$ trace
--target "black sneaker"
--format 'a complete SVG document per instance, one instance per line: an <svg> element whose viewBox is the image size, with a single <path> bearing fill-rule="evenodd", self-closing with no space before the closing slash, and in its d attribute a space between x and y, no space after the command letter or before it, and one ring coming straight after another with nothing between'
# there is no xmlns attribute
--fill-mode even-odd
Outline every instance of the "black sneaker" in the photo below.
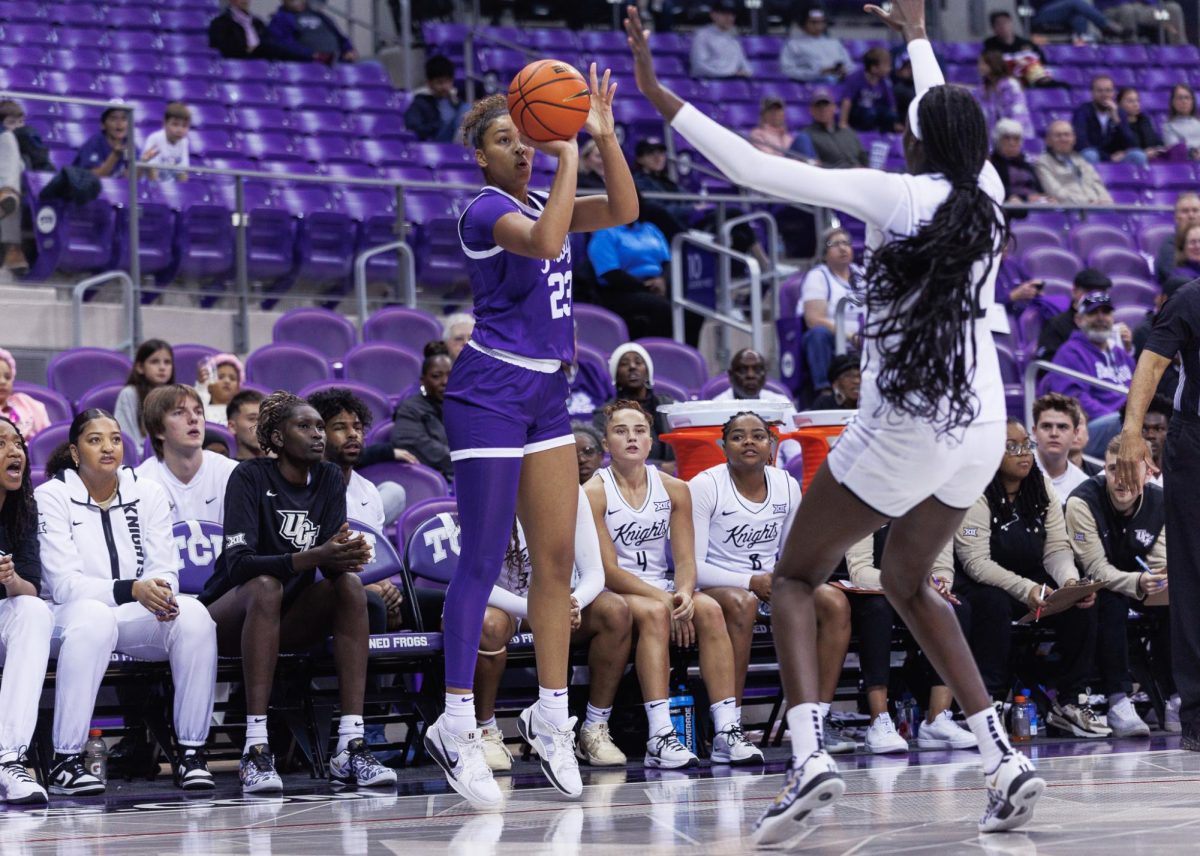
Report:
<svg viewBox="0 0 1200 856"><path fill-rule="evenodd" d="M102 794L105 790L105 783L87 770L83 763L81 753L67 756L55 755L56 761L50 772L50 792L59 795L84 796Z"/></svg>
<svg viewBox="0 0 1200 856"><path fill-rule="evenodd" d="M207 766L205 751L201 748L189 749L177 756L174 766L174 783L177 787L185 790L200 789L212 789L215 785L213 777Z"/></svg>
<svg viewBox="0 0 1200 856"><path fill-rule="evenodd" d="M1182 723L1182 736L1180 748L1188 751L1200 752L1200 728L1198 728L1196 723Z"/></svg>

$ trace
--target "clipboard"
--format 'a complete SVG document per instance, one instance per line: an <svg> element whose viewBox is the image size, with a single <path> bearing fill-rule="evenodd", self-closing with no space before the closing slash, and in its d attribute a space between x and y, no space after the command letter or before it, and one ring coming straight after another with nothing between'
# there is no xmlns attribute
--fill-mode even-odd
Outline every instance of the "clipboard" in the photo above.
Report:
<svg viewBox="0 0 1200 856"><path fill-rule="evenodd" d="M1046 605L1041 609L1041 617L1047 617L1064 611L1074 606L1080 601L1104 587L1102 583L1093 581L1087 581L1063 586L1050 593L1045 600ZM1035 611L1032 610L1018 620L1018 624L1033 624L1037 619Z"/></svg>
<svg viewBox="0 0 1200 856"><path fill-rule="evenodd" d="M863 595L884 595L883 588L870 588L854 584L848 580L830 580L828 584L843 591L848 594Z"/></svg>

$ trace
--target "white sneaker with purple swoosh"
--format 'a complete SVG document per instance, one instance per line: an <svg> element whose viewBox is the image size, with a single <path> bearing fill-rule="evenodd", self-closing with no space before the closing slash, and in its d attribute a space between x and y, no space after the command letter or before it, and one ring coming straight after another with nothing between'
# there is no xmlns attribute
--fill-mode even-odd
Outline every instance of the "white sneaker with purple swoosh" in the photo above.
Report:
<svg viewBox="0 0 1200 856"><path fill-rule="evenodd" d="M522 737L538 755L542 770L554 787L568 797L576 798L582 794L582 783L575 751L575 730L576 718L570 718L562 729L558 729L543 719L536 703L522 711L518 719L518 730Z"/></svg>

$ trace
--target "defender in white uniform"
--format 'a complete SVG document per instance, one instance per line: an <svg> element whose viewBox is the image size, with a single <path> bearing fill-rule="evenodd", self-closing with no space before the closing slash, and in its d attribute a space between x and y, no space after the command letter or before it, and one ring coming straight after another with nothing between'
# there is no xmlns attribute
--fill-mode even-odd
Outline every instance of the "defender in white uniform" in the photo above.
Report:
<svg viewBox="0 0 1200 856"><path fill-rule="evenodd" d="M698 758L681 744L669 717L669 644L699 644L701 674L709 694L715 734L711 759L714 764L762 764L762 753L746 740L737 721L734 693L733 654L720 606L706 595L695 593L696 577L690 500L685 483L646 464L651 448L651 417L636 402L619 401L605 407L605 446L611 457L611 466L597 471L584 487L599 535L606 585L623 597L631 611L637 634L636 666L650 728L644 764L648 767L677 768L698 765ZM674 578L669 575L669 555L674 561Z"/></svg>
<svg viewBox="0 0 1200 856"><path fill-rule="evenodd" d="M866 316L859 413L816 475L777 565L773 589L774 633L786 698L794 705L786 714L796 757L782 791L752 833L756 845L785 844L805 830L795 822L841 796L846 786L822 745L813 591L828 578L851 546L894 518L882 566L885 594L959 701L979 742L989 803L977 826L982 833L1010 829L1026 823L1046 784L1023 755L1009 745L954 615L927 583L933 560L995 473L1005 442L1003 385L987 315L1007 234L1001 181L990 163L987 125L980 106L967 89L946 85L925 32L924 0L893 0L886 12L876 5L865 8L906 37L917 93L908 110L905 153L910 175L869 169L827 170L765 154L663 88L655 74L648 36L635 9L626 24L639 89L683 137L736 184L787 200L840 210L867 223Z"/></svg>

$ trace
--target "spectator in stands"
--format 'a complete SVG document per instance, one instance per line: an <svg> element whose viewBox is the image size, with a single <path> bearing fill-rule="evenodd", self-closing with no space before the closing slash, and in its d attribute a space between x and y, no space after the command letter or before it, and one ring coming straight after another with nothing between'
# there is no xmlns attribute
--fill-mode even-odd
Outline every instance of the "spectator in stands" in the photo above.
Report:
<svg viewBox="0 0 1200 856"><path fill-rule="evenodd" d="M907 50L907 46L896 45L893 49L892 69L890 77L898 116L906 116L909 106L916 96L915 84L913 79L912 62Z"/></svg>
<svg viewBox="0 0 1200 856"><path fill-rule="evenodd" d="M1076 274L1073 281L1070 307L1049 319L1041 328L1036 355L1039 360L1052 360L1057 350L1076 331L1076 312L1085 296L1097 292L1106 292L1113 286L1110 278L1094 268L1085 268Z"/></svg>
<svg viewBox="0 0 1200 856"><path fill-rule="evenodd" d="M1115 737L1149 736L1149 728L1136 712L1131 701L1132 681L1129 664L1128 616L1131 608L1142 614L1154 627L1149 654L1151 672L1170 697L1165 721L1177 724L1180 702L1171 677L1169 623L1165 607L1148 607L1144 602L1148 596L1166 594L1168 585L1164 495L1161 487L1146 482L1147 468L1144 462L1138 464L1142 485L1127 484L1118 477L1116 463L1120 440L1114 437L1105 451L1105 475L1091 478L1072 492L1065 509L1067 533L1078 565L1084 575L1105 586L1097 594L1097 662L1101 679L1100 691L1108 697L1107 723Z"/></svg>
<svg viewBox="0 0 1200 856"><path fill-rule="evenodd" d="M1137 0L1137 2L1123 2L1106 10L1105 14L1114 24L1129 33L1135 35L1142 30L1149 30L1152 34L1152 41L1157 44L1160 23L1167 43L1177 45L1185 43L1187 34L1181 4L1172 0ZM1165 12L1169 19L1164 23L1159 21L1157 15L1161 12Z"/></svg>
<svg viewBox="0 0 1200 856"><path fill-rule="evenodd" d="M24 276L28 271L29 266L22 247L20 203L21 199L22 175L25 168L18 131L24 124L24 111L16 101L6 100L0 102L0 120L4 121L0 132L0 242L4 250L3 267L17 276Z"/></svg>
<svg viewBox="0 0 1200 856"><path fill-rule="evenodd" d="M1076 312L1076 329L1055 354L1052 363L1109 383L1128 386L1133 374L1134 362L1125 349L1113 345L1113 307L1106 290L1085 295ZM1040 392L1058 391L1076 398L1089 419L1090 439L1084 453L1099 457L1107 447L1108 441L1120 431L1119 409L1125 400L1126 394L1082 383L1064 375L1049 374L1040 383Z"/></svg>
<svg viewBox="0 0 1200 856"><path fill-rule="evenodd" d="M1117 102L1115 84L1110 76L1103 74L1093 77L1091 84L1091 101L1080 105L1073 113L1072 124L1076 139L1075 148L1088 162L1093 164L1103 161L1126 161L1140 167L1145 166L1148 159L1145 151L1137 147L1137 140L1127 115Z"/></svg>
<svg viewBox="0 0 1200 856"><path fill-rule="evenodd" d="M854 68L854 63L844 45L838 40L826 34L827 22L824 10L817 5L808 9L798 28L794 28L789 37L783 44L780 55L780 65L783 75L794 80L832 84L840 83Z"/></svg>
<svg viewBox="0 0 1200 856"><path fill-rule="evenodd" d="M1155 253L1154 268L1156 277L1160 283L1165 284L1173 275L1177 266L1176 257L1176 237L1180 229L1194 225L1200 225L1200 195L1192 191L1188 191L1179 194L1175 201L1174 212L1174 221L1176 228L1176 234L1164 239Z"/></svg>
<svg viewBox="0 0 1200 856"><path fill-rule="evenodd" d="M603 464L605 454L602 436L592 424L573 423L572 428L576 446L580 485L585 484Z"/></svg>
<svg viewBox="0 0 1200 856"><path fill-rule="evenodd" d="M1103 467L1094 463L1084 456L1084 452L1090 439L1087 413L1076 404L1079 422L1071 442L1068 460L1082 471L1089 478L1103 471ZM1124 418L1122 414L1122 423Z"/></svg>
<svg viewBox="0 0 1200 856"><path fill-rule="evenodd" d="M837 111L832 92L823 86L813 90L810 101L810 112L813 122L803 131L811 141L821 165L828 168L850 168L866 166L868 162L868 155L854 130L837 122Z"/></svg>
<svg viewBox="0 0 1200 856"><path fill-rule="evenodd" d="M834 356L829 365L827 376L829 388L814 399L809 409L814 410L839 409L857 409L861 384L860 356L856 351Z"/></svg>
<svg viewBox="0 0 1200 856"><path fill-rule="evenodd" d="M1035 402L1033 408L1033 420L1034 448L1037 453L1037 463L1040 470L1051 482L1052 493L1063 506L1071 492L1089 477L1082 469L1070 460L1070 451L1082 423L1082 411L1075 399L1057 392L1041 395Z"/></svg>
<svg viewBox="0 0 1200 856"><path fill-rule="evenodd" d="M846 553L845 560L850 581L859 591L848 599L852 613L852 625L859 640L858 647L863 686L867 699L870 722L865 738L866 751L878 754L909 751L909 742L898 733L889 711L888 692L890 683L892 639L895 627L903 625L883 593L881 563L890 526L886 526L856 544ZM979 744L973 734L954 723L950 710L954 695L919 653L916 660L931 679L929 707L917 735L919 749L974 749ZM954 578L953 543L950 539L935 560L930 577L930 584L953 608L969 640L969 614L951 593Z"/></svg>
<svg viewBox="0 0 1200 856"><path fill-rule="evenodd" d="M278 391L263 400L258 430L260 447L275 456L244 462L233 472L226 495L225 546L200 597L217 625L219 647L223 654L242 657L247 719L245 742L239 770L243 793L281 792L282 786L267 737L267 712L279 652L325 646L330 635L338 679L340 717L336 750L330 761L330 778L337 785L366 787L395 784L395 773L376 762L363 741L362 708L367 666L368 624L365 593L357 572L369 561L371 547L365 539L352 536L347 523L345 482L337 466L323 461L325 438L320 415L300 397ZM315 579L319 568L324 579Z"/></svg>
<svg viewBox="0 0 1200 856"><path fill-rule="evenodd" d="M235 460L242 461L260 457L265 454L258 443L257 432L258 417L261 403L265 397L261 392L251 389L243 389L232 398L226 408L226 425L234 436L236 445L233 456Z"/></svg>
<svg viewBox="0 0 1200 856"><path fill-rule="evenodd" d="M1018 317L1028 306L1036 306L1044 321L1058 313L1059 307L1051 302L1039 299L1044 287L1044 281L1030 276L1020 258L1014 254L1016 240L1011 235L1002 255L1000 268L995 285L995 299L1004 305L1010 316Z"/></svg>
<svg viewBox="0 0 1200 856"><path fill-rule="evenodd" d="M787 396L766 388L767 372L766 362L762 355L750 348L742 348L733 355L727 374L730 381L730 387L713 397L714 401L743 400L755 400L791 403L791 399Z"/></svg>
<svg viewBox="0 0 1200 856"><path fill-rule="evenodd" d="M1175 241L1175 262L1176 266L1173 274L1178 277L1185 277L1190 280L1200 276L1200 225L1187 225L1177 229Z"/></svg>
<svg viewBox="0 0 1200 856"><path fill-rule="evenodd" d="M579 166L577 180L577 187L582 188L601 189L605 188L603 159L595 141L589 138L580 148Z"/></svg>
<svg viewBox="0 0 1200 856"><path fill-rule="evenodd" d="M196 599L178 596L178 558L173 535L169 498L160 485L123 467L124 452L120 427L108 412L92 408L77 415L70 425L68 440L55 450L46 466L50 479L35 491L39 516L38 532L43 574L43 597L52 602L56 664L51 793L79 796L104 792L106 784L84 767L82 754L99 686L114 650L150 661L169 661L174 690L174 731L177 741L172 762L175 786L185 789L211 789L214 785L204 753L213 706L217 658L216 627L206 611Z"/></svg>
<svg viewBox="0 0 1200 856"><path fill-rule="evenodd" d="M1034 161L1034 167L1045 191L1058 202L1066 205L1111 204L1112 199L1102 180L1092 164L1075 151L1076 135L1070 122L1059 120L1051 123L1046 132L1046 151Z"/></svg>
<svg viewBox="0 0 1200 856"><path fill-rule="evenodd" d="M31 438L51 423L44 404L40 401L26 393L12 391L16 375L16 366L15 359L9 351L0 348L0 416L12 422L18 429L25 440Z"/></svg>
<svg viewBox="0 0 1200 856"><path fill-rule="evenodd" d="M993 34L984 40L982 47L984 52L991 51L999 51L1010 68L1014 77L1025 86L1052 86L1056 84L1046 66L1045 57L1040 47L1030 39L1017 35L1012 14L1005 10L991 12L989 19Z"/></svg>
<svg viewBox="0 0 1200 856"><path fill-rule="evenodd" d="M0 802L19 804L46 803L46 791L28 773L23 755L32 744L50 649L53 620L46 601L41 598L42 572L38 543L38 521L25 440L16 423L0 415L0 663L3 667L3 679L0 683L0 707L5 713L5 729L0 735Z"/></svg>
<svg viewBox="0 0 1200 856"><path fill-rule="evenodd" d="M629 342L615 348L609 358L609 368L616 390L616 395L612 402L624 400L637 402L651 417L651 447L649 455L649 462L659 464L665 471L673 472L675 457L672 447L659 441L659 435L668 431L666 416L657 411L660 406L674 403L674 398L667 393L654 391L654 364L648 352L636 342ZM597 411L592 423L603 436L606 429L604 413L602 409Z"/></svg>
<svg viewBox="0 0 1200 856"><path fill-rule="evenodd" d="M973 654L989 692L997 700L1005 701L1012 686L1009 668L1013 620L1045 606L1046 596L1056 589L1079 583L1061 504L1056 501L1047 477L1033 465L1033 447L1025 430L1016 420L1009 420L1003 460L991 485L968 511L954 538L955 555L962 572L955 575L953 594L969 607ZM1095 643L1097 618L1094 593L1064 611L1041 617L1039 624L1056 632L1057 672L1047 684L1053 703L1048 722L1076 736L1095 738L1110 734L1089 706L1084 691Z"/></svg>
<svg viewBox="0 0 1200 856"><path fill-rule="evenodd" d="M328 16L309 7L307 0L282 0L280 8L273 15L268 25L268 33L272 50L277 59L296 61L309 61L331 64L338 62L354 63L358 56L351 43Z"/></svg>
<svg viewBox="0 0 1200 856"><path fill-rule="evenodd" d="M88 139L79 150L73 162L74 166L88 169L94 174L100 177L120 177L125 174L127 137L129 130L129 112L123 108L109 107L101 113L101 130Z"/></svg>
<svg viewBox="0 0 1200 856"><path fill-rule="evenodd" d="M1200 119L1195 114L1196 106L1195 93L1191 86L1185 83L1178 83L1172 89L1167 122L1163 125L1162 133L1164 144L1168 147L1180 146L1186 149L1188 157L1193 160L1200 159Z"/></svg>
<svg viewBox="0 0 1200 856"><path fill-rule="evenodd" d="M891 55L887 48L877 47L867 51L863 58L863 67L847 76L841 89L840 123L843 128L849 127L858 131L886 133L903 131L903 126L898 122L890 79Z"/></svg>
<svg viewBox="0 0 1200 856"><path fill-rule="evenodd" d="M861 272L854 264L854 251L849 233L839 227L826 232L823 238L823 261L808 271L801 285L800 303L796 313L803 316L805 324L804 347L808 370L818 396L829 389L822 383L829 372L830 363L834 356L836 341L835 313L839 304L848 298L854 306L848 307L844 314L846 335L852 342L859 332L858 292Z"/></svg>
<svg viewBox="0 0 1200 856"><path fill-rule="evenodd" d="M156 388L147 396L144 407L144 421L153 452L136 470L138 477L154 481L162 487L168 498L173 524L188 520L205 520L223 524L227 481L238 462L204 449L204 408L195 389L181 384L172 384Z"/></svg>
<svg viewBox="0 0 1200 856"><path fill-rule="evenodd" d="M784 154L791 149L796 137L787 130L784 100L776 95L763 97L760 104L760 117L758 125L750 132L749 138L759 149L769 154Z"/></svg>
<svg viewBox="0 0 1200 856"><path fill-rule="evenodd" d="M1086 0L1042 0L1034 5L1038 8L1032 20L1032 26L1036 29L1069 27L1073 34L1073 39L1076 45L1086 44L1089 39L1088 25L1092 24L1100 30L1103 35L1119 39L1129 32L1113 23Z"/></svg>
<svg viewBox="0 0 1200 856"><path fill-rule="evenodd" d="M245 379L243 363L234 354L222 353L201 361L197 367L196 390L204 404L205 421L221 424L228 420L227 410L228 406L240 391Z"/></svg>
<svg viewBox="0 0 1200 856"><path fill-rule="evenodd" d="M164 116L164 127L152 133L147 139L141 157L141 161L151 166L187 167L190 162L190 153L188 136L191 120L191 111L184 102L174 101L167 104ZM150 179L158 181L183 181L187 179L187 173L167 170L150 169Z"/></svg>
<svg viewBox="0 0 1200 856"><path fill-rule="evenodd" d="M982 88L978 97L989 127L994 131L1001 120L1015 121L1020 125L1023 137L1032 138L1035 134L1031 116L1022 86L1013 76L1001 52L994 50L982 52L978 62L978 68L982 81Z"/></svg>
<svg viewBox="0 0 1200 856"><path fill-rule="evenodd" d="M412 99L404 115L405 125L420 141L455 142L469 107L459 91L454 79L454 65L447 57L439 55L428 58L425 64L426 85L413 92Z"/></svg>
<svg viewBox="0 0 1200 856"><path fill-rule="evenodd" d="M393 415L394 422L390 438L391 446L413 454L420 463L438 470L450 482L454 477L447 436L443 420L443 399L452 364L449 354L442 350L427 350L422 364L421 385L418 392L400 402Z"/></svg>
<svg viewBox="0 0 1200 856"><path fill-rule="evenodd" d="M1150 117L1142 112L1139 91L1133 87L1123 87L1118 91L1117 103L1125 113L1137 147L1143 151L1149 160L1155 160L1162 157L1166 151L1162 138Z"/></svg>
<svg viewBox="0 0 1200 856"><path fill-rule="evenodd" d="M453 361L458 355L470 339L475 323L473 316L465 312L458 312L450 315L443 319L443 326L444 340L448 354ZM429 349L427 344L426 351Z"/></svg>
<svg viewBox="0 0 1200 856"><path fill-rule="evenodd" d="M1023 143L1025 130L1021 123L1014 119L1002 118L995 123L992 134L995 145L991 157L991 161L1003 183L1006 201L1016 203L1053 201L1045 192L1033 163L1028 159L1023 150Z"/></svg>
<svg viewBox="0 0 1200 856"><path fill-rule="evenodd" d="M271 50L270 39L266 23L250 12L251 0L229 0L229 7L210 22L208 30L208 44L225 58L238 59L275 59Z"/></svg>
<svg viewBox="0 0 1200 856"><path fill-rule="evenodd" d="M136 445L136 449L141 449L146 441L142 412L145 400L152 389L175 382L174 355L170 344L160 339L150 339L140 345L136 353L131 371L116 401L114 412L121 429Z"/></svg>
<svg viewBox="0 0 1200 856"><path fill-rule="evenodd" d="M711 5L711 24L696 30L693 36L690 54L691 76L699 78L714 78L751 77L751 70L736 30L736 20L737 4L731 0L719 0Z"/></svg>

